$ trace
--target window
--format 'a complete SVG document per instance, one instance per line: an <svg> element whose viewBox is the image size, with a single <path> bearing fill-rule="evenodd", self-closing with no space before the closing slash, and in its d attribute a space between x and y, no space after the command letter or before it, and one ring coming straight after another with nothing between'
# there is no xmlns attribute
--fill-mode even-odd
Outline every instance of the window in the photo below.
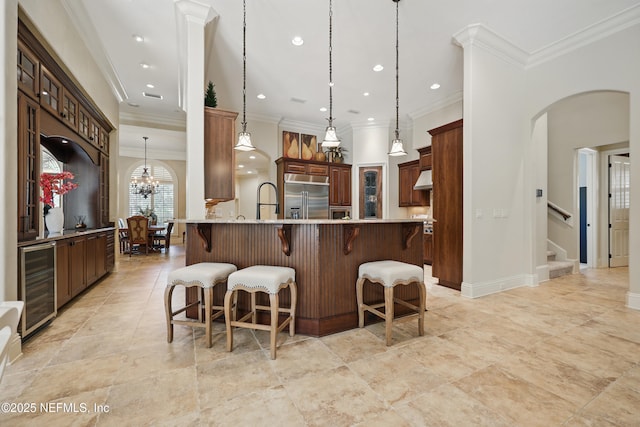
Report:
<svg viewBox="0 0 640 427"><path fill-rule="evenodd" d="M41 166L41 172L46 173L59 173L63 171L62 165L46 148L42 147ZM53 194L53 200L54 206L58 207L62 207L62 197L57 194Z"/></svg>
<svg viewBox="0 0 640 427"><path fill-rule="evenodd" d="M157 223L163 223L174 218L174 183L171 173L163 166L149 161L148 167L150 173L159 184L156 194L150 194L145 198L139 194L129 193L129 216L140 215L148 209L153 211L157 218ZM143 174L144 165L141 165L133 171L130 180L134 177L138 178Z"/></svg>

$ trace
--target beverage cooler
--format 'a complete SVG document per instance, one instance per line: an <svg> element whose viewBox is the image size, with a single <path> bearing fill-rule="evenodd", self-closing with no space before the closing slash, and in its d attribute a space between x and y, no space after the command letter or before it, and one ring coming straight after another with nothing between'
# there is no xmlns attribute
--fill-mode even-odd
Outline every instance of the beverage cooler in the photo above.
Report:
<svg viewBox="0 0 640 427"><path fill-rule="evenodd" d="M47 243L19 248L19 299L25 302L19 329L23 339L53 319L57 315L56 298L56 257L55 242L47 242Z"/></svg>

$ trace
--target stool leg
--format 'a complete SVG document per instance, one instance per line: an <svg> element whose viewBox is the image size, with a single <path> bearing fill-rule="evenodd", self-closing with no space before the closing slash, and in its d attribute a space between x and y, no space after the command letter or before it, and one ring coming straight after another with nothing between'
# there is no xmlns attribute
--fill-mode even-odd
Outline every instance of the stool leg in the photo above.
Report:
<svg viewBox="0 0 640 427"><path fill-rule="evenodd" d="M291 322L290 320L289 329L290 335L292 338L295 334L295 317L297 302L297 286L295 282L289 284L290 289L291 301L290 312Z"/></svg>
<svg viewBox="0 0 640 427"><path fill-rule="evenodd" d="M270 347L271 359L274 360L276 359L276 346L278 323L278 318L279 298L278 294L270 294L270 310L271 314L270 335Z"/></svg>
<svg viewBox="0 0 640 427"><path fill-rule="evenodd" d="M385 325L386 345L389 346L391 345L392 337L392 326L394 315L394 302L393 295L394 287L384 287L385 299Z"/></svg>
<svg viewBox="0 0 640 427"><path fill-rule="evenodd" d="M255 292L251 292L251 313L252 311L251 319L253 324L256 324L257 319L256 300L256 294Z"/></svg>
<svg viewBox="0 0 640 427"><path fill-rule="evenodd" d="M359 278L356 283L357 304L358 308L358 314L359 328L364 328L364 319L363 296L363 286L366 279Z"/></svg>
<svg viewBox="0 0 640 427"><path fill-rule="evenodd" d="M233 343L233 330L231 326L232 317L231 316L231 310L232 298L236 292L228 290L225 295L224 302L225 321L227 341L227 351L232 351ZM235 308L234 311L234 315L233 320L235 320Z"/></svg>
<svg viewBox="0 0 640 427"><path fill-rule="evenodd" d="M172 300L172 294L174 289L173 285L166 287L164 297L166 318L167 324L167 342L170 343L173 341L173 323Z"/></svg>
<svg viewBox="0 0 640 427"><path fill-rule="evenodd" d="M419 282L418 285L420 302L419 305L419 314L418 318L419 324L419 335L422 336L424 335L424 319L426 307L426 287L424 282Z"/></svg>
<svg viewBox="0 0 640 427"><path fill-rule="evenodd" d="M212 344L212 314L213 292L213 287L209 287L204 290L205 306L205 320L206 324L205 329L207 338L206 339L207 344L207 348L211 348Z"/></svg>

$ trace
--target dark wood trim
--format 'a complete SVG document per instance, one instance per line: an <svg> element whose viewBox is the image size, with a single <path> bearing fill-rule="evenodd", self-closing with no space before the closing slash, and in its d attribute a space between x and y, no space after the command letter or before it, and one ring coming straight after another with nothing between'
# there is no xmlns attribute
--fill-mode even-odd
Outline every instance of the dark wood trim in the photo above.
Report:
<svg viewBox="0 0 640 427"><path fill-rule="evenodd" d="M281 241L282 245L282 251L286 256L290 256L291 252L291 225L283 225L277 228L277 233Z"/></svg>
<svg viewBox="0 0 640 427"><path fill-rule="evenodd" d="M463 119L459 119L459 120L452 122L436 128L429 130L428 133L432 136L440 134L449 131L453 129L458 128L463 126Z"/></svg>

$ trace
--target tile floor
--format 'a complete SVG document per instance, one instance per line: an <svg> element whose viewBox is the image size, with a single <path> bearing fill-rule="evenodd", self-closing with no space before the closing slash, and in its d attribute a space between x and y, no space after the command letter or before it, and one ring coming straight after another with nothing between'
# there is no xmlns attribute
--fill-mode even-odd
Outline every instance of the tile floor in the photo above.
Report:
<svg viewBox="0 0 640 427"><path fill-rule="evenodd" d="M0 388L0 402L38 405L34 413L0 413L0 425L97 426L203 426L570 426L640 426L640 312L624 308L628 282L627 268L592 270L550 281L534 288L525 287L474 300L464 299L455 291L429 283L425 337L417 337L416 318L400 319L394 328L394 345L386 348L382 323L321 338L281 334L277 360L269 360L267 332L242 330L234 334L236 348L226 353L223 325L217 325L212 349L205 348L203 330L176 326L174 343L167 345L163 301L166 276L171 269L184 265L184 249L179 245L171 248L171 253L119 258L114 273L67 306L50 326L23 345L24 356L8 368Z"/></svg>

